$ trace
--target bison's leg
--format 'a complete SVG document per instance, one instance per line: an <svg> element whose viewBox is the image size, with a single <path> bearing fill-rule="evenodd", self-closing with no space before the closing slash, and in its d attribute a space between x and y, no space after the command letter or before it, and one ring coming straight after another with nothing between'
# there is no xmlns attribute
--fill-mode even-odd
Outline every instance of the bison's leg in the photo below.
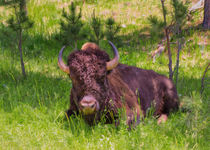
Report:
<svg viewBox="0 0 210 150"><path fill-rule="evenodd" d="M155 115L156 115L160 116L158 120L158 124L163 123L161 122L166 122L167 119L170 112L174 110L177 110L179 105L178 96L175 88L172 84L172 86L168 86L166 90L164 91L166 92L162 92L161 96L159 93L159 97L156 97L157 101L156 100L157 105L156 106L156 110Z"/></svg>
<svg viewBox="0 0 210 150"><path fill-rule="evenodd" d="M165 123L168 117L168 113L166 113L164 112L164 108L165 104L164 99L162 96L163 95L158 95L161 97L156 97L155 102L155 114L153 115L158 116L159 116L157 123L160 124L161 123Z"/></svg>
<svg viewBox="0 0 210 150"><path fill-rule="evenodd" d="M162 91L160 91L156 93L158 95L155 95L155 98L151 105L151 107L155 107L155 111L154 115L156 116L160 116L163 112L164 104L164 100L163 96Z"/></svg>
<svg viewBox="0 0 210 150"><path fill-rule="evenodd" d="M70 107L66 112L67 117L70 117L71 115L75 115L79 113L79 112L76 106L73 102L70 101Z"/></svg>
<svg viewBox="0 0 210 150"><path fill-rule="evenodd" d="M166 94L164 97L164 104L163 113L168 114L172 111L177 110L179 106L179 102L177 93L175 87L174 87L170 89L167 89Z"/></svg>
<svg viewBox="0 0 210 150"><path fill-rule="evenodd" d="M163 123L165 123L168 117L168 113L164 112L165 103L164 94L164 93L160 88L158 92L156 92L156 93L154 103L155 111L154 115L159 117L157 122L158 124Z"/></svg>
<svg viewBox="0 0 210 150"><path fill-rule="evenodd" d="M165 123L168 117L168 115L166 114L161 114L159 118L158 119L157 123L160 124L161 123Z"/></svg>
<svg viewBox="0 0 210 150"><path fill-rule="evenodd" d="M128 129L130 130L131 128L135 128L140 122L140 108L138 104L136 103L134 107L130 108L131 107L126 106L126 110L127 120L126 122L129 127Z"/></svg>

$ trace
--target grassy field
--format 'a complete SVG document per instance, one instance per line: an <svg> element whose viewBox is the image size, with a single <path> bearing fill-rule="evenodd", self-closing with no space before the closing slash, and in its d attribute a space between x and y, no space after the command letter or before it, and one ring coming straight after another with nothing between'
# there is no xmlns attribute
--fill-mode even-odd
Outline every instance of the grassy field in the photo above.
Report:
<svg viewBox="0 0 210 150"><path fill-rule="evenodd" d="M119 150L138 149L184 149L205 150L209 149L210 145L209 141L210 137L210 92L209 88L205 88L204 93L200 96L201 82L202 74L210 59L210 44L209 31L203 31L199 24L202 20L202 11L195 14L195 21L190 23L186 30L185 38L187 42L181 51L179 77L177 88L182 106L185 111L181 110L170 115L168 121L162 125L157 125L157 121L154 117L150 116L140 123L134 130L128 131L123 118L118 128L113 125L99 123L98 125L90 127L79 117L68 120L63 120L65 111L69 106L69 95L72 84L67 75L60 71L57 65L57 57L62 44L53 38L59 31L59 21L61 17L62 8L67 8L70 3L70 0L31 0L28 4L28 12L31 19L35 22L34 27L24 34L24 42L23 47L25 64L27 75L26 79L22 79L19 57L13 34L9 37L2 33L8 29L2 25L0 27L0 149L91 149L98 149L102 150L113 149ZM88 22L94 8L97 15L104 19L113 16L117 22L122 24L122 28L120 34L123 38L123 44L118 48L120 55L120 62L125 64L137 66L146 69L152 69L162 74L168 75L168 61L166 52L157 58L154 63L150 56L150 52L155 50L159 41L141 30L149 25L147 18L150 15L156 15L161 18L160 10L161 6L159 0L94 0L88 0L83 6L83 20ZM6 7L0 6L0 22L5 25L11 10ZM106 40L100 42L100 46L104 49L111 55L110 49ZM175 62L175 56L176 46L172 44L173 58L173 62ZM66 57L71 50L70 47L65 54ZM79 41L80 48L85 41ZM206 83L209 82L209 71L207 77ZM202 44L204 40L208 44ZM78 4L82 3L77 0Z"/></svg>

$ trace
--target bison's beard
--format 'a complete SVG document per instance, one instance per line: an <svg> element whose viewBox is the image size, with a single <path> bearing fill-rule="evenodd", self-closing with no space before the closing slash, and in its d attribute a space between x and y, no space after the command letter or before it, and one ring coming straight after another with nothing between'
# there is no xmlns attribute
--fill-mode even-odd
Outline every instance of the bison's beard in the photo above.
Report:
<svg viewBox="0 0 210 150"><path fill-rule="evenodd" d="M95 125L100 122L102 123L109 124L115 123L115 122L118 117L118 115L112 111L108 110L104 111L100 110L100 113L99 111L94 113L95 114L84 115L84 114L82 115L84 119L86 122L87 123L90 125Z"/></svg>
<svg viewBox="0 0 210 150"><path fill-rule="evenodd" d="M108 122L108 124L113 123L116 118L116 114L112 113L114 112L106 111L101 111L101 109L99 113L99 111L94 113L95 114L90 114L86 115L82 114L83 117L87 124L88 123L90 125L95 125L100 122L103 123L107 124Z"/></svg>
<svg viewBox="0 0 210 150"><path fill-rule="evenodd" d="M84 119L89 125L93 125L97 123L98 123L98 122L100 119L100 117L98 113L96 111L96 113L85 115L84 114L82 115Z"/></svg>

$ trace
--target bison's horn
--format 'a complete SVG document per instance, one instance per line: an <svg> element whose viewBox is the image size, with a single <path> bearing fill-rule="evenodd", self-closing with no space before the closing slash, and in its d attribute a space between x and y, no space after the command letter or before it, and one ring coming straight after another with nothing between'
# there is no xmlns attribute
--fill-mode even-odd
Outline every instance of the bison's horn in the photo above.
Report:
<svg viewBox="0 0 210 150"><path fill-rule="evenodd" d="M62 71L67 72L65 73L70 74L70 71L68 66L66 65L65 64L63 61L62 57L63 51L65 48L65 46L63 46L59 53L58 60L58 65Z"/></svg>
<svg viewBox="0 0 210 150"><path fill-rule="evenodd" d="M118 65L119 61L119 56L117 48L115 47L113 43L109 41L110 46L111 45L114 52L114 58L108 62L107 61L106 66L107 70L112 70L113 69Z"/></svg>

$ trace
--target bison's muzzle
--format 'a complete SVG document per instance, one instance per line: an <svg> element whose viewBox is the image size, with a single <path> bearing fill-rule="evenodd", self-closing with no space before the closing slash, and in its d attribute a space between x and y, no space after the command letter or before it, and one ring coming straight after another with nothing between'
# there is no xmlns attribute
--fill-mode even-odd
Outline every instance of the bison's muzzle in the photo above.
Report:
<svg viewBox="0 0 210 150"><path fill-rule="evenodd" d="M88 115L95 114L97 110L98 112L99 108L99 105L96 99L92 96L84 96L82 100L81 100L79 104L81 112L84 114L82 115Z"/></svg>

